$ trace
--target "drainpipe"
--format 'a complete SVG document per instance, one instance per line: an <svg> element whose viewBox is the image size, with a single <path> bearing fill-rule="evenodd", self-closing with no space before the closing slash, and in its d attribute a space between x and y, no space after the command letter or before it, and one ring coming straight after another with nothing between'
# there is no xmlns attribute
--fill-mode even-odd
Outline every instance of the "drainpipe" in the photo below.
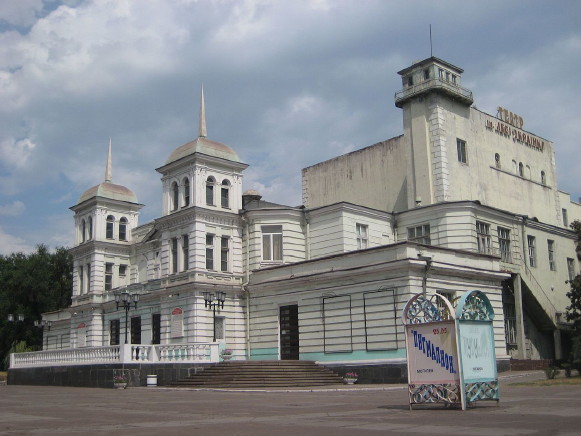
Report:
<svg viewBox="0 0 581 436"><path fill-rule="evenodd" d="M250 266L249 246L250 242L249 233L249 224L247 219L245 216L241 216L244 223L244 231L246 236L246 240L245 253L244 253L246 265L245 272L245 278L242 287L245 295L246 311L246 359L250 361L251 354L250 331L250 318L249 314L250 310L250 292L247 286L249 282Z"/></svg>
<svg viewBox="0 0 581 436"><path fill-rule="evenodd" d="M306 222L306 227L305 248L305 252L306 260L310 260L310 223L308 215L308 212L304 209L303 209L305 224Z"/></svg>
<svg viewBox="0 0 581 436"><path fill-rule="evenodd" d="M432 266L432 257L430 256L425 256L420 253L418 253L418 259L426 262L424 273L422 280L422 294L425 298L427 294L427 286L428 274Z"/></svg>

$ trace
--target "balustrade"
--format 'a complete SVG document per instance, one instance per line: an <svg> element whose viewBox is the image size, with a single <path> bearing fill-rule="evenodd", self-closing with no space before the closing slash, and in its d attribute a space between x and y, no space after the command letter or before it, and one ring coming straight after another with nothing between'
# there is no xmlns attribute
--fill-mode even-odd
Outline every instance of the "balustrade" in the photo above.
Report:
<svg viewBox="0 0 581 436"><path fill-rule="evenodd" d="M97 347L74 348L34 352L16 353L11 354L10 363L10 368L17 368L38 366L56 366L111 363L129 363L180 362L184 363L197 362L219 362L218 343L191 343L189 344L152 345L139 345L135 344Z"/></svg>

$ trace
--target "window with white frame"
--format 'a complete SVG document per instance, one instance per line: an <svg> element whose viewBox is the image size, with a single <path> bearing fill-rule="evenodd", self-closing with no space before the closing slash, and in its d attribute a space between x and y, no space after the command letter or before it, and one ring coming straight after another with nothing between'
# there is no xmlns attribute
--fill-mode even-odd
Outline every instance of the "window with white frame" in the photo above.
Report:
<svg viewBox="0 0 581 436"><path fill-rule="evenodd" d="M368 226L363 224L357 223L356 224L356 231L357 245L357 249L363 249L368 248Z"/></svg>
<svg viewBox="0 0 581 436"><path fill-rule="evenodd" d="M262 238L262 257L263 261L282 261L283 257L283 241L282 226L278 225L261 226Z"/></svg>
<svg viewBox="0 0 581 436"><path fill-rule="evenodd" d="M206 269L211 270L215 269L214 268L214 235L212 234L206 234Z"/></svg>
<svg viewBox="0 0 581 436"><path fill-rule="evenodd" d="M570 282L571 281L574 280L574 279L576 275L575 270L574 259L572 258L567 258L568 277Z"/></svg>
<svg viewBox="0 0 581 436"><path fill-rule="evenodd" d="M423 244L429 245L431 244L430 231L430 225L428 224L412 227L407 228L408 234L408 240L416 242Z"/></svg>
<svg viewBox="0 0 581 436"><path fill-rule="evenodd" d="M112 263L106 263L105 266L105 289L106 291L110 291L112 289L113 285L113 270L114 264Z"/></svg>
<svg viewBox="0 0 581 436"><path fill-rule="evenodd" d="M481 221L476 221L477 242L478 246L478 253L491 254L491 244L490 225Z"/></svg>
<svg viewBox="0 0 581 436"><path fill-rule="evenodd" d="M221 245L220 249L221 271L223 272L227 272L228 270L229 258L229 242L230 238L226 236L222 236L220 239L220 243Z"/></svg>
<svg viewBox="0 0 581 436"><path fill-rule="evenodd" d="M78 288L79 292L79 295L84 293L84 269L82 265L78 267L78 276L79 284Z"/></svg>
<svg viewBox="0 0 581 436"><path fill-rule="evenodd" d="M504 262L511 262L511 257L510 234L510 230L499 226L497 229L498 235L499 250L501 259Z"/></svg>
<svg viewBox="0 0 581 436"><path fill-rule="evenodd" d="M190 202L190 182L188 178L184 178L183 181L183 206L185 207L189 206Z"/></svg>
<svg viewBox="0 0 581 436"><path fill-rule="evenodd" d="M183 268L186 272L189 268L189 234L188 236L187 234L182 236L182 246Z"/></svg>
<svg viewBox="0 0 581 436"><path fill-rule="evenodd" d="M567 227L569 226L568 217L567 209L563 208L562 207L562 212L563 226Z"/></svg>
<svg viewBox="0 0 581 436"><path fill-rule="evenodd" d="M179 187L177 182L173 182L172 185L172 206L171 211L176 211L179 207Z"/></svg>
<svg viewBox="0 0 581 436"><path fill-rule="evenodd" d="M467 164L467 154L466 141L457 138L457 147L458 161L462 163Z"/></svg>
<svg viewBox="0 0 581 436"><path fill-rule="evenodd" d="M172 238L170 242L171 244L171 263L172 273L177 273L178 271L178 239L176 238Z"/></svg>
<svg viewBox="0 0 581 436"><path fill-rule="evenodd" d="M124 241L128 240L127 239L127 228L128 222L127 218L123 217L122 217L119 222L119 240Z"/></svg>
<svg viewBox="0 0 581 436"><path fill-rule="evenodd" d="M556 271L555 252L555 244L554 240L547 240L548 256L549 263L549 267L551 271Z"/></svg>
<svg viewBox="0 0 581 436"><path fill-rule="evenodd" d="M230 183L226 178L222 181L220 193L221 197L221 207L224 208L229 208L230 206L229 199L230 187Z"/></svg>
<svg viewBox="0 0 581 436"><path fill-rule="evenodd" d="M119 267L119 277L125 279L127 274L127 265L125 264L120 264Z"/></svg>
<svg viewBox="0 0 581 436"><path fill-rule="evenodd" d="M528 262L530 267L535 267L537 266L536 257L536 239L535 237L531 235L527 235L528 255Z"/></svg>
<svg viewBox="0 0 581 436"><path fill-rule="evenodd" d="M214 191L215 179L211 176L207 178L206 183L206 204L209 205L214 205Z"/></svg>
<svg viewBox="0 0 581 436"><path fill-rule="evenodd" d="M106 217L106 238L109 239L113 239L114 237L114 224L115 220L114 216L110 215Z"/></svg>

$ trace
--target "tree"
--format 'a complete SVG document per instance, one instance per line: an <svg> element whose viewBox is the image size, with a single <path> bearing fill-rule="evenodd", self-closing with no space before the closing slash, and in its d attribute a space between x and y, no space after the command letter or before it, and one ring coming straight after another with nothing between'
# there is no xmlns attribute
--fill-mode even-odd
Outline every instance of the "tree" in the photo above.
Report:
<svg viewBox="0 0 581 436"><path fill-rule="evenodd" d="M42 345L42 331L34 326L34 321L41 319L42 313L54 311L69 306L71 302L72 288L72 257L66 248L59 247L52 254L45 245L39 245L35 252L28 255L21 253L16 253L6 256L0 256L0 367L13 345L18 342L24 342L24 346L40 349ZM16 318L13 322L8 322L8 314L24 316L24 321L20 321Z"/></svg>

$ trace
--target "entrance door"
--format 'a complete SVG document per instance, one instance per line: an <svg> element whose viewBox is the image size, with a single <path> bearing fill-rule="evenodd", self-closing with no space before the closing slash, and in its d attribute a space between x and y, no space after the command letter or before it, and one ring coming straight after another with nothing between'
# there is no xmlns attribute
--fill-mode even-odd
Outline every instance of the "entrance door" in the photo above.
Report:
<svg viewBox="0 0 581 436"><path fill-rule="evenodd" d="M299 360L299 340L298 317L298 305L280 306L280 340L281 360Z"/></svg>

